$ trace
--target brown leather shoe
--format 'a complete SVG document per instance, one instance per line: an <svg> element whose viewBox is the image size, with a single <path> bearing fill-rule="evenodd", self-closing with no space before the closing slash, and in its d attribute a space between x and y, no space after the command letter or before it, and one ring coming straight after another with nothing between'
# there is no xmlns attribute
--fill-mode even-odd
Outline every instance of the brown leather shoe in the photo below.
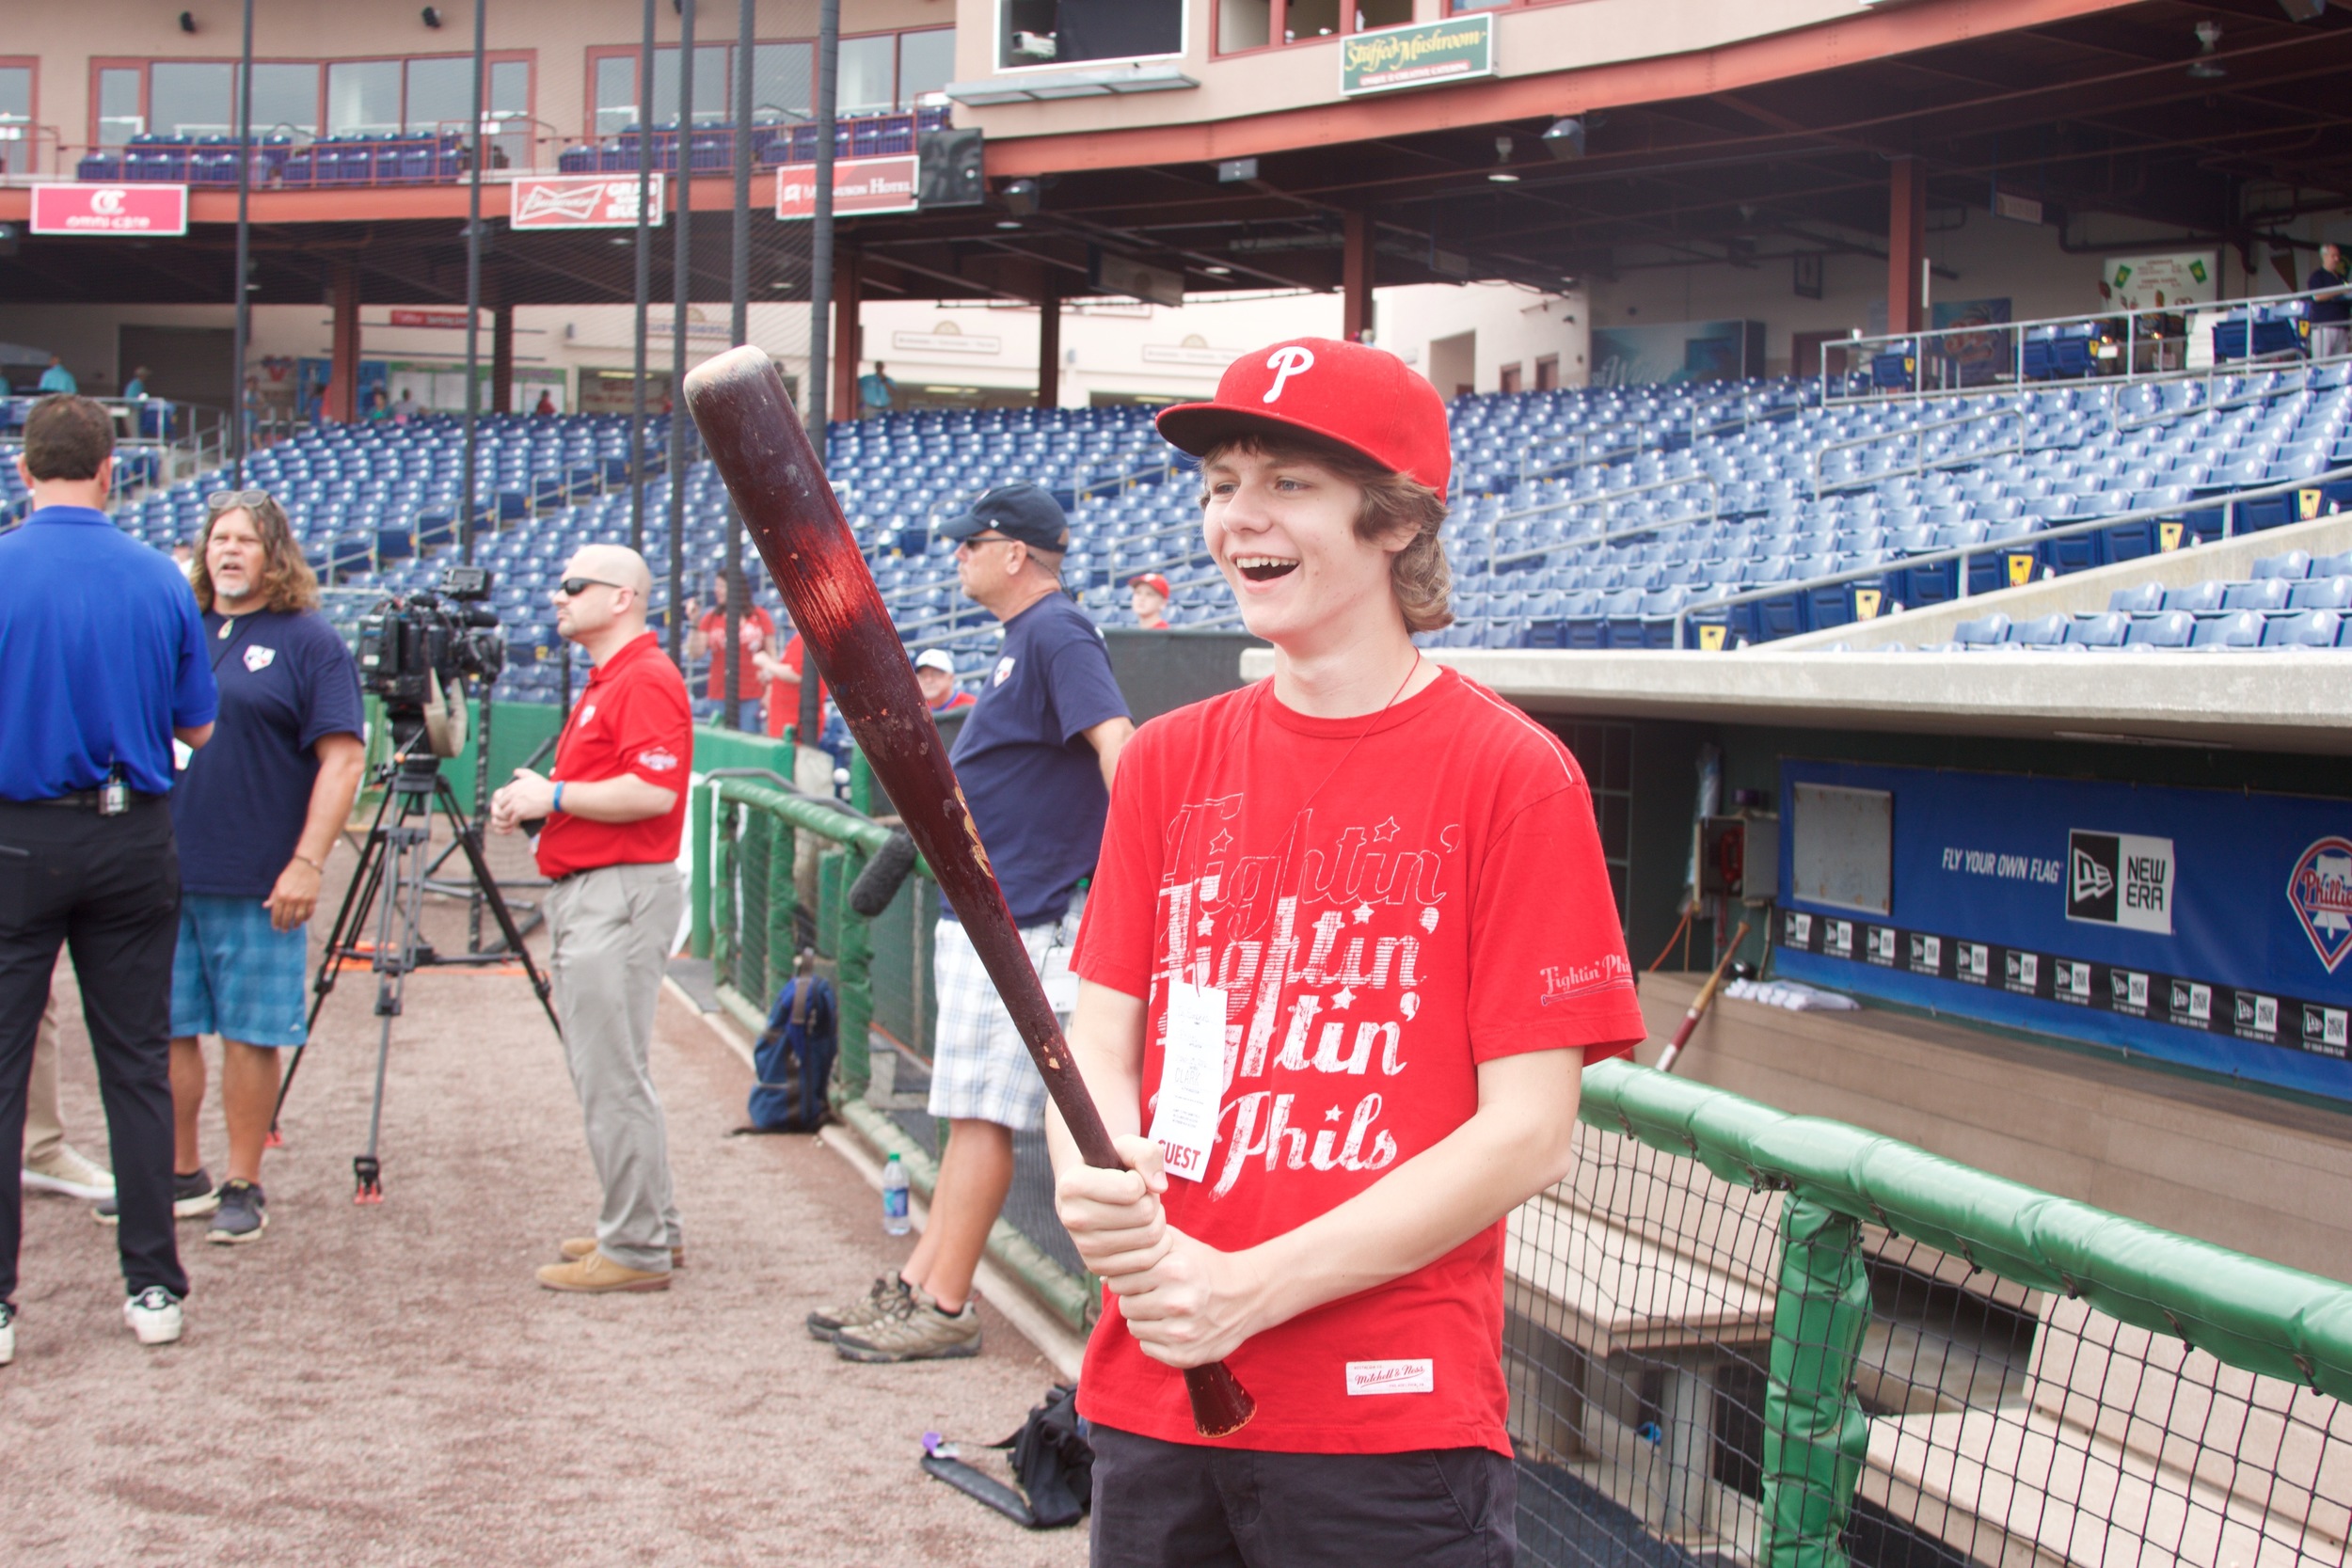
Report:
<svg viewBox="0 0 2352 1568"><path fill-rule="evenodd" d="M535 1272L539 1285L553 1291L588 1293L666 1291L672 1282L670 1273L636 1270L618 1264L594 1249L585 1257L573 1262L545 1265Z"/></svg>
<svg viewBox="0 0 2352 1568"><path fill-rule="evenodd" d="M579 1261L596 1250L597 1244L594 1237L580 1237L565 1240L560 1243L560 1256L567 1262ZM672 1269L683 1268L686 1264L686 1248L682 1245L671 1248Z"/></svg>

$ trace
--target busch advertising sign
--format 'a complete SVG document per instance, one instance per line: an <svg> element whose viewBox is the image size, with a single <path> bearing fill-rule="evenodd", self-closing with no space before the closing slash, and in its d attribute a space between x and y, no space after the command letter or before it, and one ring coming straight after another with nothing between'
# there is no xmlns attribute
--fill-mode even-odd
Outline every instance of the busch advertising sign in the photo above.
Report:
<svg viewBox="0 0 2352 1568"><path fill-rule="evenodd" d="M180 184L56 183L33 186L29 230L36 235L185 235L188 224L188 188Z"/></svg>

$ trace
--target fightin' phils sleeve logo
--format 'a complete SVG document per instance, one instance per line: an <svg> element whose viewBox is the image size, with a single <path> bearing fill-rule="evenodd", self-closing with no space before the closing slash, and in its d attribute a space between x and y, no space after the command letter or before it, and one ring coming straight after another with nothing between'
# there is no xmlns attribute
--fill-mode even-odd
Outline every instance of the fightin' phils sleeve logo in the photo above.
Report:
<svg viewBox="0 0 2352 1568"><path fill-rule="evenodd" d="M2315 841L2302 853L2290 876L2285 893L2312 947L2327 970L2332 974L2352 948L2352 841L2333 835Z"/></svg>

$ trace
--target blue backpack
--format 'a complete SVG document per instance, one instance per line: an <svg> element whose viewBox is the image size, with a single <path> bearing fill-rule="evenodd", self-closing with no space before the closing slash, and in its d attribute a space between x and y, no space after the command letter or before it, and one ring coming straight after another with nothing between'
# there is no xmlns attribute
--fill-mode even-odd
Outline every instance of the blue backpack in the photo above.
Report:
<svg viewBox="0 0 2352 1568"><path fill-rule="evenodd" d="M830 1116L827 1087L837 1052L835 996L830 982L811 973L810 959L803 954L797 975L777 995L766 1029L755 1047L755 1082L749 1095L748 1109L752 1129L762 1132L816 1132Z"/></svg>

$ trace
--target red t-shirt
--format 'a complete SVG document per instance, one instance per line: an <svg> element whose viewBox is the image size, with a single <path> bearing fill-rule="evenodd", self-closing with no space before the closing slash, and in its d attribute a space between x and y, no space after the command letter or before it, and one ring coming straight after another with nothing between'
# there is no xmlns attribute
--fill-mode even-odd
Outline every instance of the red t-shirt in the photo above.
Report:
<svg viewBox="0 0 2352 1568"><path fill-rule="evenodd" d="M948 713L977 705L977 698L970 692L958 689L951 690L947 698L937 704L930 705L930 712L936 715Z"/></svg>
<svg viewBox="0 0 2352 1568"><path fill-rule="evenodd" d="M596 822L558 811L550 814L536 841L536 861L543 875L552 877L615 864L671 863L677 859L686 817L692 751L692 719L685 680L648 631L596 666L560 736L550 777L559 781L598 781L629 772L677 795L672 810L661 816L619 824Z"/></svg>
<svg viewBox="0 0 2352 1568"><path fill-rule="evenodd" d="M799 673L803 670L803 643L796 634L787 641L778 659L795 673L795 679L772 681L769 686L766 709L767 730L771 738L781 738L787 726L798 723L800 702ZM830 694L821 678L818 685L821 735L823 707ZM800 736L803 744L816 745L818 736Z"/></svg>
<svg viewBox="0 0 2352 1568"><path fill-rule="evenodd" d="M739 659L739 698L756 699L761 692L761 681L754 655L768 648L773 635L773 623L765 611L755 606L744 610L739 618L741 645ZM721 653L725 641L726 610L723 608L705 612L697 621L696 629L710 649L707 697L724 699L725 665Z"/></svg>
<svg viewBox="0 0 2352 1568"><path fill-rule="evenodd" d="M1169 978L1222 988L1227 1008L1226 1078L1216 1144L1200 1182L1172 1178L1164 1201L1170 1224L1215 1247L1236 1251L1298 1227L1443 1139L1476 1111L1478 1063L1515 1053L1584 1047L1587 1061L1625 1053L1645 1034L1584 779L1563 743L1480 685L1448 670L1424 690L1373 718L1319 719L1285 709L1265 681L1152 721L1121 752L1102 853L1073 962L1081 976L1149 1002L1141 1123L1148 1132L1162 1069ZM1264 1450L1366 1453L1476 1446L1509 1454L1502 1360L1503 1225L1500 1221L1441 1259L1387 1285L1328 1304L1244 1342L1229 1362L1260 1403L1256 1419L1223 1444ZM1142 1354L1111 1299L1088 1346L1079 1398L1088 1418L1166 1441L1199 1443L1180 1375Z"/></svg>

